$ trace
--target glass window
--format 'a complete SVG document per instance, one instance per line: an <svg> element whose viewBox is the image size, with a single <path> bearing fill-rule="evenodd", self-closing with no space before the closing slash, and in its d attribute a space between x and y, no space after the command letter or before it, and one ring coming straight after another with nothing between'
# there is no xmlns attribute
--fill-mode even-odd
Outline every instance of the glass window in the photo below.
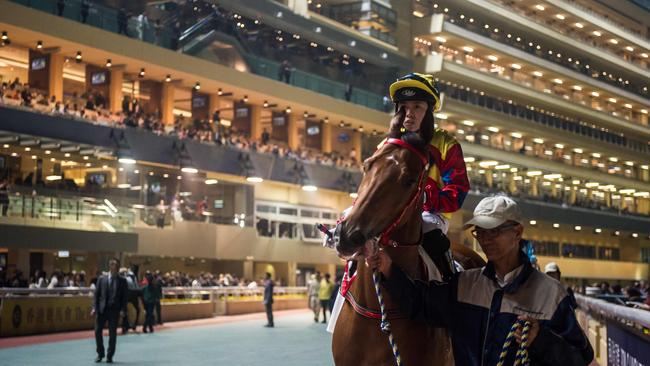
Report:
<svg viewBox="0 0 650 366"><path fill-rule="evenodd" d="M292 208L280 207L279 212L279 214L286 215L297 216L298 212L297 208Z"/></svg>

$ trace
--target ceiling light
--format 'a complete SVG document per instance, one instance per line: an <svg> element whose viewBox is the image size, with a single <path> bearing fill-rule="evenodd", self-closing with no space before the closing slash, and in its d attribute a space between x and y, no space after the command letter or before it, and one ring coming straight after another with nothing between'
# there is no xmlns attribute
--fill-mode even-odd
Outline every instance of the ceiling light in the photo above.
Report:
<svg viewBox="0 0 650 366"><path fill-rule="evenodd" d="M553 228L554 228L558 229L560 226L560 224L558 223L553 223Z"/></svg>
<svg viewBox="0 0 650 366"><path fill-rule="evenodd" d="M633 233L630 235L634 238L638 238L638 233Z"/></svg>
<svg viewBox="0 0 650 366"><path fill-rule="evenodd" d="M617 100L614 98L608 98L608 101L612 103L617 103Z"/></svg>
<svg viewBox="0 0 650 366"><path fill-rule="evenodd" d="M436 113L434 117L442 120L446 120L448 117L449 116L443 113Z"/></svg>
<svg viewBox="0 0 650 366"><path fill-rule="evenodd" d="M467 125L465 126L470 126L470 127L475 125L475 122L474 122L470 120L465 120L461 122L463 123L461 124Z"/></svg>
<svg viewBox="0 0 650 366"><path fill-rule="evenodd" d="M218 180L216 179L206 179L205 182L206 185L213 185L218 183Z"/></svg>
<svg viewBox="0 0 650 366"><path fill-rule="evenodd" d="M602 231L602 229L600 228L595 228L594 231L595 233L600 234Z"/></svg>
<svg viewBox="0 0 650 366"><path fill-rule="evenodd" d="M565 146L562 144L558 143L554 145L556 146L555 147L559 149L563 149Z"/></svg>
<svg viewBox="0 0 650 366"><path fill-rule="evenodd" d="M119 158L118 161L119 162L123 164L126 164L131 165L136 163L136 160L131 158Z"/></svg>
<svg viewBox="0 0 650 366"><path fill-rule="evenodd" d="M499 132L499 128L491 126L489 127L488 128L488 129L490 132L497 133Z"/></svg>
<svg viewBox="0 0 650 366"><path fill-rule="evenodd" d="M582 91L582 87L578 85L574 85L572 88L577 91Z"/></svg>
<svg viewBox="0 0 650 366"><path fill-rule="evenodd" d="M535 6L535 8L541 11L544 11L545 9L546 8L542 5L539 4Z"/></svg>
<svg viewBox="0 0 650 366"><path fill-rule="evenodd" d="M50 181L54 181L61 180L62 178L62 176L58 175L50 175L46 177L46 180Z"/></svg>
<svg viewBox="0 0 650 366"><path fill-rule="evenodd" d="M556 18L560 20L564 20L565 18L565 16L561 14L557 14L556 17Z"/></svg>
<svg viewBox="0 0 650 366"><path fill-rule="evenodd" d="M43 47L43 42L39 40L38 42L37 40L37 43L36 48L38 49L42 49Z"/></svg>
<svg viewBox="0 0 650 366"><path fill-rule="evenodd" d="M514 132L513 131L510 135L515 138L522 138L522 134L520 133Z"/></svg>
<svg viewBox="0 0 650 366"><path fill-rule="evenodd" d="M544 142L544 140L540 138L535 138L534 137L533 142L539 144L543 144Z"/></svg>
<svg viewBox="0 0 650 366"><path fill-rule="evenodd" d="M81 51L77 51L75 58L76 62L78 63L82 61L82 55Z"/></svg>
<svg viewBox="0 0 650 366"><path fill-rule="evenodd" d="M468 46L464 46L462 49L466 52L468 53L472 53L474 50L474 49Z"/></svg>
<svg viewBox="0 0 650 366"><path fill-rule="evenodd" d="M530 220L529 223L531 226L535 226L537 223L537 221L535 220Z"/></svg>
<svg viewBox="0 0 650 366"><path fill-rule="evenodd" d="M533 75L537 77L542 77L543 75L543 73L539 71L535 71L534 70Z"/></svg>
<svg viewBox="0 0 650 366"><path fill-rule="evenodd" d="M580 29L584 28L584 25L581 23L578 22L574 24L575 26L576 27Z"/></svg>
<svg viewBox="0 0 650 366"><path fill-rule="evenodd" d="M185 173L194 174L198 173L198 169L197 169L193 167L184 167L180 169L182 170L181 171Z"/></svg>
<svg viewBox="0 0 650 366"><path fill-rule="evenodd" d="M591 95L595 97L599 97L600 95L598 92L594 91L595 92L591 92Z"/></svg>
<svg viewBox="0 0 650 366"><path fill-rule="evenodd" d="M518 64L514 63L512 65L511 63L511 68L514 69L518 70L522 68L522 66Z"/></svg>
<svg viewBox="0 0 650 366"><path fill-rule="evenodd" d="M630 109L632 108L632 105L628 103L627 103L623 105L625 106L623 107Z"/></svg>
<svg viewBox="0 0 650 366"><path fill-rule="evenodd" d="M259 177L248 177L245 179L249 182L254 183L259 183L263 182L263 178Z"/></svg>
<svg viewBox="0 0 650 366"><path fill-rule="evenodd" d="M542 176L546 179L551 180L562 178L562 175L560 174L549 174Z"/></svg>
<svg viewBox="0 0 650 366"><path fill-rule="evenodd" d="M634 50L634 48L630 46L627 46L625 49L631 52L635 51Z"/></svg>
<svg viewBox="0 0 650 366"><path fill-rule="evenodd" d="M111 59L107 59L105 65L106 68L110 68L112 66L112 62Z"/></svg>
<svg viewBox="0 0 650 366"><path fill-rule="evenodd" d="M171 75L169 74L167 74L165 80L165 82L170 82L171 80Z"/></svg>
<svg viewBox="0 0 650 366"><path fill-rule="evenodd" d="M599 153L592 153L592 155L591 153L592 157L597 158L601 158L602 155Z"/></svg>
<svg viewBox="0 0 650 366"><path fill-rule="evenodd" d="M467 163L475 162L476 159L473 157L465 157L464 160Z"/></svg>
<svg viewBox="0 0 650 366"><path fill-rule="evenodd" d="M506 164L501 164L503 165L499 165L495 166L495 169L498 170L505 170L510 169L510 165Z"/></svg>
<svg viewBox="0 0 650 366"><path fill-rule="evenodd" d="M317 187L313 185L303 185L302 188L303 191L312 192L314 192L318 190L318 187Z"/></svg>
<svg viewBox="0 0 650 366"><path fill-rule="evenodd" d="M533 177L535 176L539 176L543 174L542 171L529 171L528 173L527 171L527 176Z"/></svg>
<svg viewBox="0 0 650 366"><path fill-rule="evenodd" d="M292 111L290 106L288 106L285 110L286 115L287 114L290 114L291 112Z"/></svg>
<svg viewBox="0 0 650 366"><path fill-rule="evenodd" d="M349 193L349 197L355 199L358 197L358 193L354 192L350 192L352 193Z"/></svg>
<svg viewBox="0 0 650 366"><path fill-rule="evenodd" d="M617 43L618 45L618 40L614 39L610 39L609 42L616 45Z"/></svg>
<svg viewBox="0 0 650 366"><path fill-rule="evenodd" d="M436 40L441 43L445 43L447 41L444 37L438 36L434 38L436 39Z"/></svg>
<svg viewBox="0 0 650 366"><path fill-rule="evenodd" d="M620 235L620 231L616 230L617 231L614 231L613 235L615 236L619 236Z"/></svg>
<svg viewBox="0 0 650 366"><path fill-rule="evenodd" d="M552 80L554 81L553 82L560 85L564 83L563 82L561 79L557 78Z"/></svg>
<svg viewBox="0 0 650 366"><path fill-rule="evenodd" d="M197 81L194 86L194 90L196 90L197 91L201 89L201 87L200 82Z"/></svg>
<svg viewBox="0 0 650 366"><path fill-rule="evenodd" d="M610 156L609 161L614 162L618 162L618 158L616 157L611 157Z"/></svg>
<svg viewBox="0 0 650 366"><path fill-rule="evenodd" d="M641 53L640 55L642 56L640 57L647 58L649 57L647 53Z"/></svg>
<svg viewBox="0 0 650 366"><path fill-rule="evenodd" d="M492 61L494 62L498 61L498 57L494 55L488 55L487 58Z"/></svg>
<svg viewBox="0 0 650 366"><path fill-rule="evenodd" d="M598 31L594 31L591 33L595 36L599 37L603 34L602 33Z"/></svg>
<svg viewBox="0 0 650 366"><path fill-rule="evenodd" d="M499 165L499 163L500 162L491 160L489 161L483 161L479 163L479 166L486 168L489 167Z"/></svg>
<svg viewBox="0 0 650 366"><path fill-rule="evenodd" d="M139 73L139 77L142 78L145 76L145 68L141 68Z"/></svg>
<svg viewBox="0 0 650 366"><path fill-rule="evenodd" d="M582 229L582 227L578 225L577 224L574 228L575 231L581 231Z"/></svg>

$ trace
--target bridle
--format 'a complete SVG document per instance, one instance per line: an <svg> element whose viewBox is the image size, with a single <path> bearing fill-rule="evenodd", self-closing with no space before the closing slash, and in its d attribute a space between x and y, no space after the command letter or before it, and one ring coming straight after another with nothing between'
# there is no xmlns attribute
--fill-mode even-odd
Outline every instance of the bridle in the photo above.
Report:
<svg viewBox="0 0 650 366"><path fill-rule="evenodd" d="M400 213L385 229L381 231L379 235L372 239L377 245L382 246L403 247L420 245L421 237L414 243L398 243L395 241L390 239L390 237L403 219L407 212L415 205L421 197L423 192L423 187L429 168L429 160L424 154L408 143L400 139L394 138L389 138L384 144L391 144L408 150L416 154L423 166L423 168L417 180L417 188L405 206Z"/></svg>

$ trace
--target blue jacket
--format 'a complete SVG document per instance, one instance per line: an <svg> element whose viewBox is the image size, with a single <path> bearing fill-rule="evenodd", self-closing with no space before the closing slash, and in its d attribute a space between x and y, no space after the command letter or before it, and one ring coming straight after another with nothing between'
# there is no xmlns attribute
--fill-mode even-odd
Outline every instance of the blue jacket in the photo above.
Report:
<svg viewBox="0 0 650 366"><path fill-rule="evenodd" d="M532 365L545 365L582 366L587 365L593 360L593 350L576 319L570 298L562 284L533 268L526 256L522 253L523 268L510 283L502 289L497 283L492 263L481 269L474 269L458 273L448 283L413 281L396 265L392 266L390 278L382 280L392 299L398 301L402 310L409 313L411 317L425 321L433 326L444 327L450 331L455 362L459 366L491 366L497 364L504 342L511 327L519 315L527 315L540 321L540 332L528 349ZM518 343L512 342L505 365L513 365Z"/></svg>

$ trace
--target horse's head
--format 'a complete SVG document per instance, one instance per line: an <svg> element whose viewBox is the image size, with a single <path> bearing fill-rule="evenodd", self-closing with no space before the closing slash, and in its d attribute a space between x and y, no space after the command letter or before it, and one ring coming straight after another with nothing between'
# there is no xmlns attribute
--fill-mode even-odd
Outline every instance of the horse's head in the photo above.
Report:
<svg viewBox="0 0 650 366"><path fill-rule="evenodd" d="M368 240L381 236L386 236L399 229L416 213L419 218L422 202L421 193L427 173L428 163L427 142L423 141L417 134L408 134L399 139L390 139L371 157L364 161L363 167L364 175L358 190L358 196L354 205L348 215L336 228L335 235L336 250L341 257L350 257L362 250Z"/></svg>

